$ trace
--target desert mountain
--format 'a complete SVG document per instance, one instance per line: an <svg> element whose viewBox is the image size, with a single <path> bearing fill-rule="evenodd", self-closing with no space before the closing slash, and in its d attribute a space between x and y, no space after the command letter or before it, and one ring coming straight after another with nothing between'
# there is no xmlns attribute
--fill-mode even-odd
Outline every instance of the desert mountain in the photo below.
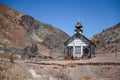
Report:
<svg viewBox="0 0 120 80"><path fill-rule="evenodd" d="M97 53L107 53L120 52L120 23L118 23L118 24L114 26L102 31L102 32L95 35L90 39L97 45L96 52Z"/></svg>
<svg viewBox="0 0 120 80"><path fill-rule="evenodd" d="M44 55L52 55L50 56L54 57L62 55L64 55L60 53L63 53L64 49L64 43L69 37L66 33L57 28L52 26L53 25L43 23L39 21L34 19L32 16L26 15L23 14L6 6L2 4L0 4L0 44L2 45L6 45L10 47L18 48L22 49L34 43L36 43L38 47L39 53L43 54Z"/></svg>

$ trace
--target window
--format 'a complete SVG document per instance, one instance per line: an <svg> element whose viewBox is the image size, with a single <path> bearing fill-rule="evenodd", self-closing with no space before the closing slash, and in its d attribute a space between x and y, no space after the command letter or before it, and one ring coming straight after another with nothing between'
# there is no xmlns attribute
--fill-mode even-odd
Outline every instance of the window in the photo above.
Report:
<svg viewBox="0 0 120 80"><path fill-rule="evenodd" d="M81 54L81 46L75 46L75 54Z"/></svg>

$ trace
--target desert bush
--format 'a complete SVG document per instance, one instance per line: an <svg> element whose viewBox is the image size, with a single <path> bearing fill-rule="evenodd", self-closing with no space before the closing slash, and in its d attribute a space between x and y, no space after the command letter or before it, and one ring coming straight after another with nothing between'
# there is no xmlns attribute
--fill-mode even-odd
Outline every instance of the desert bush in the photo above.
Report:
<svg viewBox="0 0 120 80"><path fill-rule="evenodd" d="M11 63L14 63L14 59L13 55L10 55L10 59L9 57Z"/></svg>
<svg viewBox="0 0 120 80"><path fill-rule="evenodd" d="M12 57L12 59L16 60L18 58L16 56L8 54L0 54L1 59L2 58L9 59Z"/></svg>
<svg viewBox="0 0 120 80"><path fill-rule="evenodd" d="M71 67L76 67L77 65L77 63L72 63L72 62L69 64L67 64Z"/></svg>
<svg viewBox="0 0 120 80"><path fill-rule="evenodd" d="M86 74L82 77L86 80L91 79L92 78L91 74Z"/></svg>
<svg viewBox="0 0 120 80"><path fill-rule="evenodd" d="M3 45L8 46L12 43L8 40L6 38L3 43Z"/></svg>

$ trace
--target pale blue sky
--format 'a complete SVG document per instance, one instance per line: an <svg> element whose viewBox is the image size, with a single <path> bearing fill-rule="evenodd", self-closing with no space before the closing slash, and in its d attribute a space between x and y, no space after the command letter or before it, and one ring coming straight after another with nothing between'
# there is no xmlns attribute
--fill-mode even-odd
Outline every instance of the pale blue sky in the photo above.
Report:
<svg viewBox="0 0 120 80"><path fill-rule="evenodd" d="M83 26L83 33L86 37L90 38L91 37L95 34L101 32L102 30L115 25L120 22L120 0L0 0L0 3L2 3L10 7L23 13L34 17L35 19L45 23L51 24L56 27L57 27L65 32L69 35L72 36L74 33L74 27L78 20L79 21L80 21Z"/></svg>

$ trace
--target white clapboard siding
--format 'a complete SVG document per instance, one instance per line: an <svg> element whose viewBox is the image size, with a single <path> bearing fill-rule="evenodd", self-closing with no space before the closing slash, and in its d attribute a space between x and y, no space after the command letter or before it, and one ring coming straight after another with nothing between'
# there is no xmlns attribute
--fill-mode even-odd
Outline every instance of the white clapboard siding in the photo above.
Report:
<svg viewBox="0 0 120 80"><path fill-rule="evenodd" d="M75 39L66 46L87 46L87 44L83 42L78 38L76 39Z"/></svg>

